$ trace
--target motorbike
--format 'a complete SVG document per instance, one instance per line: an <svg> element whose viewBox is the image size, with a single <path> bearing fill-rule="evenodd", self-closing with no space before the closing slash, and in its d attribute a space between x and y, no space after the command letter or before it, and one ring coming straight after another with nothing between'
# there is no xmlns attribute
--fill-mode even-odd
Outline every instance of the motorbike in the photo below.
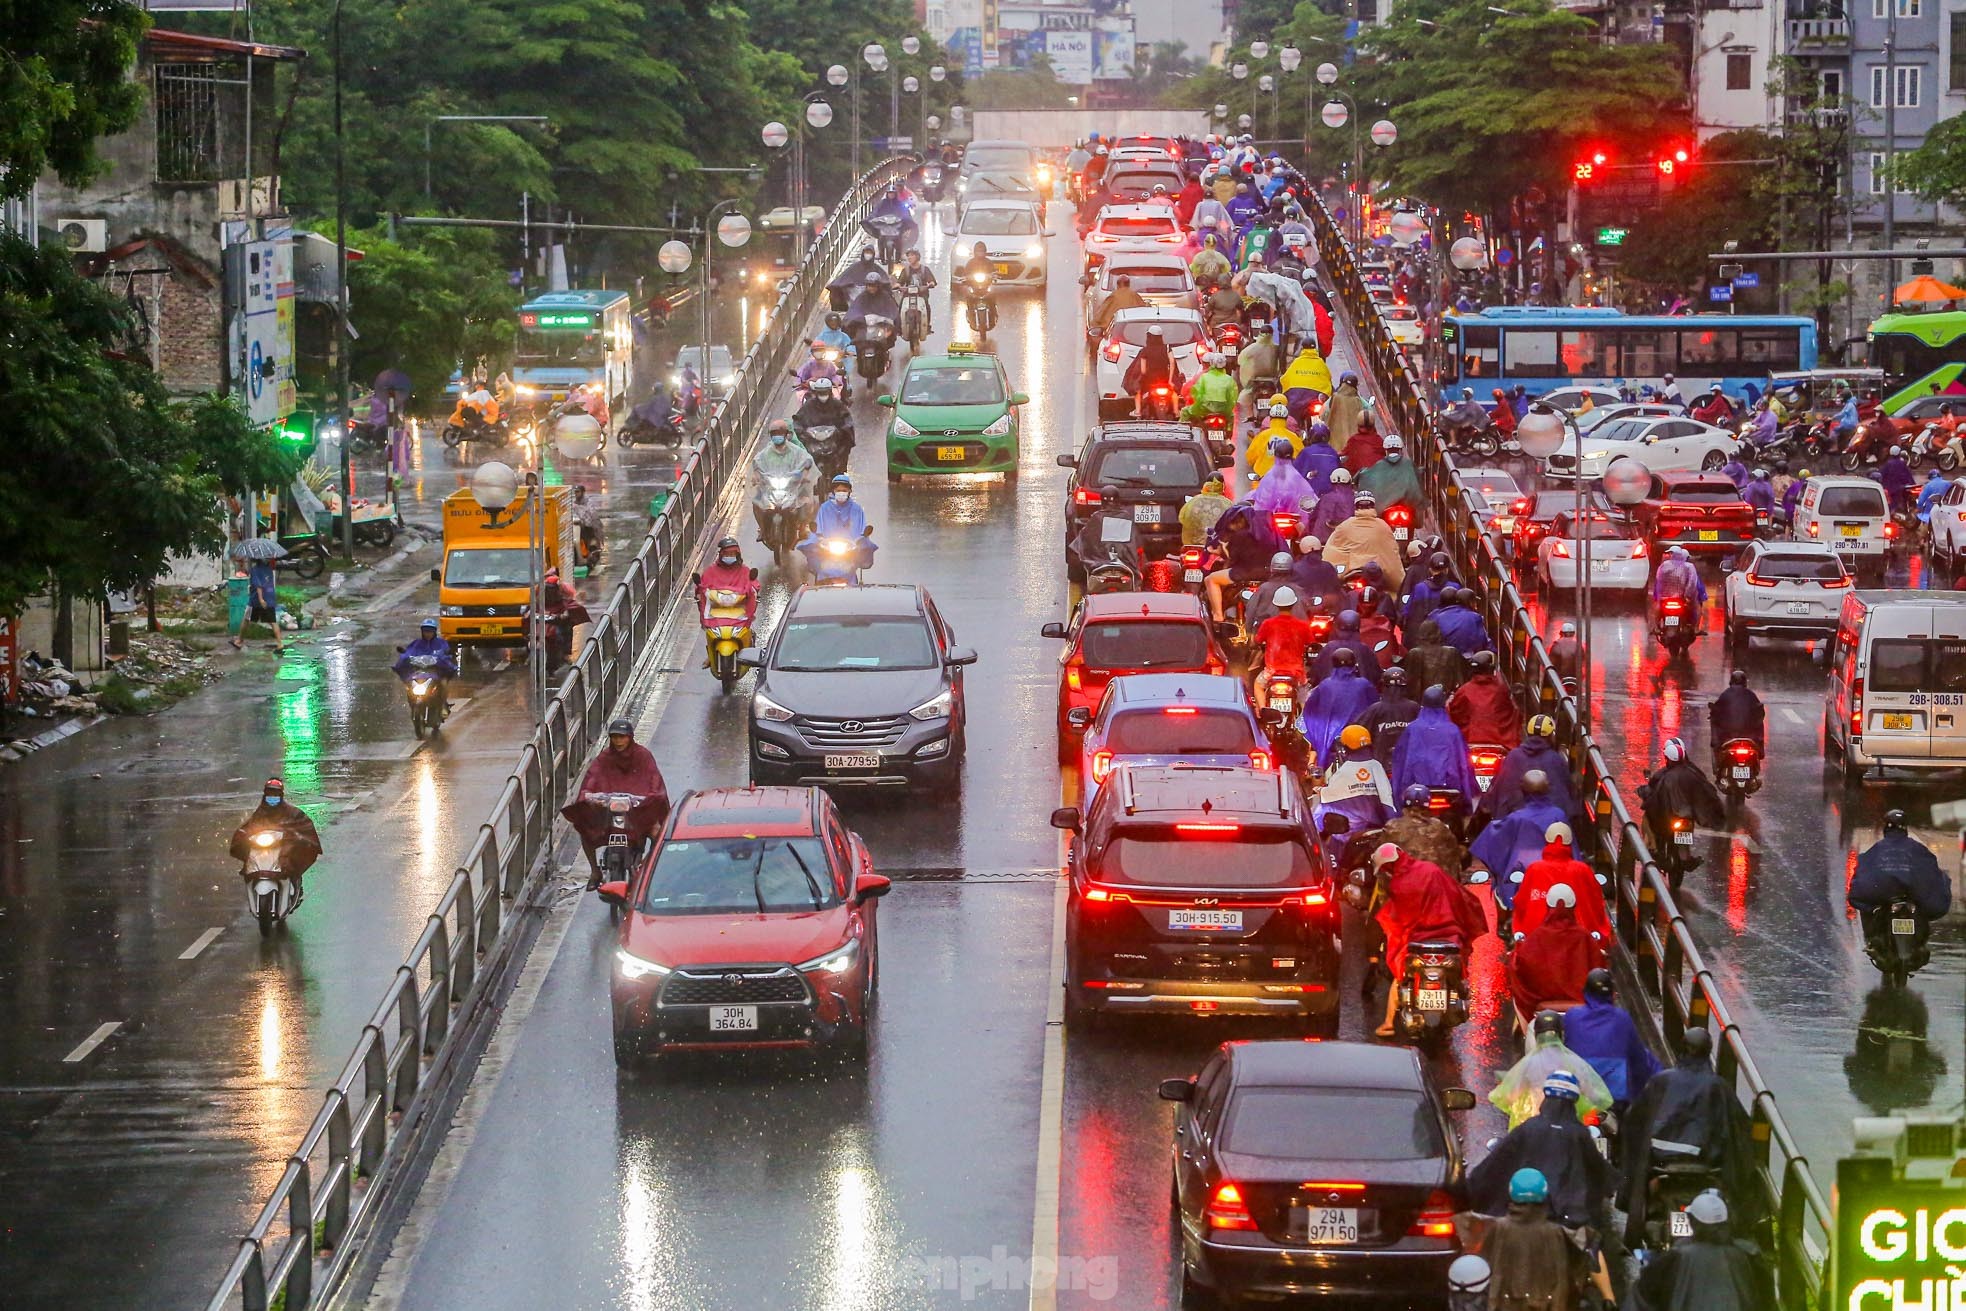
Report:
<svg viewBox="0 0 1966 1311"><path fill-rule="evenodd" d="M1183 590L1198 597L1203 592L1207 570L1206 566L1208 551L1202 546L1186 546L1181 549L1182 582Z"/></svg>
<svg viewBox="0 0 1966 1311"><path fill-rule="evenodd" d="M919 353L922 341L926 339L929 332L930 313L927 290L919 281L911 280L903 287L900 299L901 308L900 335L907 342L911 354Z"/></svg>
<svg viewBox="0 0 1966 1311"><path fill-rule="evenodd" d="M1444 1043L1452 1029L1467 1021L1470 1007L1465 952L1460 942L1438 939L1409 942L1394 985L1399 994L1394 1017L1395 1028L1404 1038L1430 1048ZM1475 878L1485 874L1477 870Z"/></svg>
<svg viewBox="0 0 1966 1311"><path fill-rule="evenodd" d="M897 214L885 214L863 220L862 227L875 239L877 256L881 264L891 270L902 262L906 230L909 225L908 220Z"/></svg>
<svg viewBox="0 0 1966 1311"><path fill-rule="evenodd" d="M606 816L605 839L598 843L594 869L589 873L588 891L596 890L602 883L627 881L632 877L637 850L648 847L653 820L651 805L653 798L629 793L581 793L580 803Z"/></svg>
<svg viewBox="0 0 1966 1311"><path fill-rule="evenodd" d="M814 496L797 476L786 474L762 475L753 495L753 509L763 543L782 567L805 535L811 523L815 506Z"/></svg>
<svg viewBox="0 0 1966 1311"><path fill-rule="evenodd" d="M897 334L895 324L885 318L875 317L864 321L855 342L856 352L856 373L871 385L877 382L886 373Z"/></svg>
<svg viewBox="0 0 1966 1311"><path fill-rule="evenodd" d="M632 410L617 434L617 443L624 448L631 448L637 445L648 445L674 447L687 444L689 437L682 412L672 408L661 423L651 422Z"/></svg>
<svg viewBox="0 0 1966 1311"><path fill-rule="evenodd" d="M1104 555L1086 559L1084 592L1088 595L1142 590L1140 555L1131 521L1103 515L1100 520L1100 550Z"/></svg>
<svg viewBox="0 0 1966 1311"><path fill-rule="evenodd" d="M1491 420L1483 425L1443 418L1436 428L1436 439L1450 452L1457 455L1467 455L1482 459L1492 458L1499 454L1501 447L1500 437Z"/></svg>
<svg viewBox="0 0 1966 1311"><path fill-rule="evenodd" d="M1445 823L1458 839L1464 840L1465 823L1469 807L1465 796L1458 788L1432 787L1429 791L1427 807L1429 814Z"/></svg>
<svg viewBox="0 0 1966 1311"><path fill-rule="evenodd" d="M943 197L944 183L944 170L940 164L927 164L920 169L921 193L924 200L931 204L938 204Z"/></svg>
<svg viewBox="0 0 1966 1311"><path fill-rule="evenodd" d="M1299 717L1301 680L1294 674L1265 673L1264 677L1269 703L1259 714L1269 739L1275 764L1303 781L1311 775L1313 765L1309 743L1303 734Z"/></svg>
<svg viewBox="0 0 1966 1311"><path fill-rule="evenodd" d="M806 552L808 563L814 575L813 581L819 585L856 586L861 583L864 571L859 540L843 537L831 537L822 540ZM873 529L870 524L862 533L862 539L872 539Z"/></svg>
<svg viewBox="0 0 1966 1311"><path fill-rule="evenodd" d="M793 422L796 436L813 459L820 472L822 482L830 483L832 478L846 471L854 439L850 421L847 425L815 424L802 423L796 415Z"/></svg>
<svg viewBox="0 0 1966 1311"><path fill-rule="evenodd" d="M1219 466L1232 467L1235 457L1232 415L1211 412L1202 414L1199 425Z"/></svg>
<svg viewBox="0 0 1966 1311"><path fill-rule="evenodd" d="M1682 655L1692 646L1698 635L1698 624L1693 602L1688 598L1670 596L1659 599L1655 607L1653 634L1666 648L1669 654L1675 656Z"/></svg>
<svg viewBox="0 0 1966 1311"><path fill-rule="evenodd" d="M246 890L248 912L256 917L262 935L270 935L275 925L284 922L301 903L302 896L282 867L285 839L280 829L264 829L252 835L241 873Z"/></svg>
<svg viewBox="0 0 1966 1311"><path fill-rule="evenodd" d="M752 644L753 632L747 615L744 593L727 589L714 589L704 593L700 620L710 643L711 671L727 695L744 673L736 658L739 652ZM757 571L753 568L751 575L755 582Z"/></svg>
<svg viewBox="0 0 1966 1311"><path fill-rule="evenodd" d="M577 603L572 603L558 611L548 611L538 618L543 627L543 647L549 672L556 671L571 659L574 627L590 622L590 616L585 607Z"/></svg>
<svg viewBox="0 0 1966 1311"><path fill-rule="evenodd" d="M1391 529L1395 541L1404 547L1411 539L1415 515L1412 507L1403 503L1396 503L1386 509L1383 515L1384 520Z"/></svg>
<svg viewBox="0 0 1966 1311"><path fill-rule="evenodd" d="M1911 462L1915 464L1926 459L1932 460L1940 470L1949 473L1956 471L1960 467L1961 455L1953 435L1936 423L1925 426L1914 438L1910 447Z"/></svg>
<svg viewBox="0 0 1966 1311"><path fill-rule="evenodd" d="M1670 888L1677 894L1686 873L1698 867L1701 861L1694 853L1696 838L1692 817L1673 813L1667 819L1663 842L1656 842L1655 858L1667 876ZM1655 830L1654 837L1661 836Z"/></svg>
<svg viewBox="0 0 1966 1311"><path fill-rule="evenodd" d="M441 435L445 446L454 450L466 442L481 442L501 448L508 444L511 436L510 418L502 417L494 423L485 423L474 411L466 410L463 424L447 423Z"/></svg>
<svg viewBox="0 0 1966 1311"><path fill-rule="evenodd" d="M1144 421L1173 421L1176 417L1176 399L1173 387L1169 383L1161 382L1149 386L1137 399L1136 404L1139 418Z"/></svg>
<svg viewBox="0 0 1966 1311"><path fill-rule="evenodd" d="M1470 745L1469 752L1470 764L1480 790L1485 793L1493 783L1507 754L1507 749L1499 744L1478 743Z"/></svg>
<svg viewBox="0 0 1966 1311"><path fill-rule="evenodd" d="M1727 740L1720 748L1716 771L1718 781L1724 798L1730 806L1738 805L1761 787L1761 751L1752 740L1744 738Z"/></svg>
<svg viewBox="0 0 1966 1311"><path fill-rule="evenodd" d="M1860 424L1837 457L1839 465L1844 472L1857 473L1867 463L1876 463L1893 442L1892 430L1888 421L1881 418L1875 421Z"/></svg>
<svg viewBox="0 0 1966 1311"><path fill-rule="evenodd" d="M411 660L412 674L403 681L414 733L419 739L438 730L447 714L443 693L443 677L436 669L439 662L435 656L419 656Z"/></svg>
<svg viewBox="0 0 1966 1311"><path fill-rule="evenodd" d="M1693 1224L1684 1208L1703 1191L1721 1186L1719 1169L1700 1161L1690 1148L1681 1153L1671 1152L1655 1140L1651 1165L1645 1183L1648 1197L1645 1230L1645 1249L1651 1252L1663 1252L1675 1242L1692 1236Z"/></svg>
<svg viewBox="0 0 1966 1311"><path fill-rule="evenodd" d="M979 338L986 337L997 327L998 313L992 294L995 278L994 272L979 270L966 276L965 297L969 324Z"/></svg>
<svg viewBox="0 0 1966 1311"><path fill-rule="evenodd" d="M1929 963L1929 922L1908 899L1898 898L1886 907L1879 933L1867 937L1866 953L1890 986L1902 987L1910 977Z"/></svg>

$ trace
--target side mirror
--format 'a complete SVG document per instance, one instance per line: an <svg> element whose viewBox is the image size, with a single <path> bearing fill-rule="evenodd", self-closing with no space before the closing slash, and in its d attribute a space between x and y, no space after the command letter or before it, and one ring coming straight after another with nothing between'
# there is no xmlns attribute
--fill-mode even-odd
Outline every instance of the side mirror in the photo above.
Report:
<svg viewBox="0 0 1966 1311"><path fill-rule="evenodd" d="M1066 635L1066 625L1060 622L1049 622L1042 625L1040 632L1041 637L1056 639L1064 639Z"/></svg>
<svg viewBox="0 0 1966 1311"><path fill-rule="evenodd" d="M1090 708L1084 707L1074 707L1068 711L1067 718L1068 724L1075 728L1082 730L1089 726L1092 718L1092 712Z"/></svg>
<svg viewBox="0 0 1966 1311"><path fill-rule="evenodd" d="M761 654L757 648L752 647L740 650L736 656L737 663L740 667L751 668L760 668L762 664Z"/></svg>
<svg viewBox="0 0 1966 1311"><path fill-rule="evenodd" d="M965 647L958 647L952 649L946 663L951 666L966 666L975 664L978 659L978 654L974 649Z"/></svg>
<svg viewBox="0 0 1966 1311"><path fill-rule="evenodd" d="M854 886L855 901L863 903L886 896L891 891L892 885L890 878L872 873L863 873L857 879Z"/></svg>
<svg viewBox="0 0 1966 1311"><path fill-rule="evenodd" d="M1029 404L1030 398L1028 394L1023 392L1015 392L1010 398L1010 404L1014 406L1021 406Z"/></svg>
<svg viewBox="0 0 1966 1311"><path fill-rule="evenodd" d="M700 587L701 583L701 572L697 571L692 573L691 577L692 585Z"/></svg>
<svg viewBox="0 0 1966 1311"><path fill-rule="evenodd" d="M627 883L624 879L601 883L596 890L601 899L611 905L625 909L627 905Z"/></svg>
<svg viewBox="0 0 1966 1311"><path fill-rule="evenodd" d="M1079 807L1061 807L1051 812L1050 823L1052 827L1076 833L1082 829L1082 815Z"/></svg>
<svg viewBox="0 0 1966 1311"><path fill-rule="evenodd" d="M1736 567L1735 561L1731 559L1723 559L1719 566L1721 574L1728 575L1735 571Z"/></svg>
<svg viewBox="0 0 1966 1311"><path fill-rule="evenodd" d="M1078 457L1074 454L1062 453L1056 456L1056 462L1059 467L1068 468L1078 468Z"/></svg>
<svg viewBox="0 0 1966 1311"><path fill-rule="evenodd" d="M748 570L750 579L755 582L759 579L759 572L757 568L753 567Z"/></svg>
<svg viewBox="0 0 1966 1311"><path fill-rule="evenodd" d="M1320 828L1326 837L1333 837L1349 833L1351 825L1347 816L1335 812L1326 814Z"/></svg>
<svg viewBox="0 0 1966 1311"><path fill-rule="evenodd" d="M894 395L890 394L884 394L876 397L876 404L884 408L894 408L896 404L896 399Z"/></svg>
<svg viewBox="0 0 1966 1311"><path fill-rule="evenodd" d="M1079 280L1081 286L1089 288L1093 286L1095 279L1093 274L1088 273L1081 276Z"/></svg>
<svg viewBox="0 0 1966 1311"><path fill-rule="evenodd" d="M1474 1093L1468 1089L1457 1087L1450 1087L1442 1090L1442 1104L1447 1111L1459 1112L1474 1109L1477 1104L1477 1099Z"/></svg>
<svg viewBox="0 0 1966 1311"><path fill-rule="evenodd" d="M441 575L440 568L434 567L429 570L430 581L439 583Z"/></svg>
<svg viewBox="0 0 1966 1311"><path fill-rule="evenodd" d="M406 651L406 646L398 644L395 649L398 654L402 654Z"/></svg>
<svg viewBox="0 0 1966 1311"><path fill-rule="evenodd" d="M1190 1077L1163 1079L1158 1086L1158 1094L1161 1100L1184 1103L1192 1101L1195 1089L1195 1078Z"/></svg>

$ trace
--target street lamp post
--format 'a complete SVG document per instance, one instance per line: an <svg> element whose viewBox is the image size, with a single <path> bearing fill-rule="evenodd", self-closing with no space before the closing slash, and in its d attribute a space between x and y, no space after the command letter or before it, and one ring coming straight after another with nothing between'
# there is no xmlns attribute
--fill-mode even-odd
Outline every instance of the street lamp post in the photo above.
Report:
<svg viewBox="0 0 1966 1311"><path fill-rule="evenodd" d="M889 70L891 64L884 47L878 43L869 42L863 49L861 53L863 60L870 71L877 74Z"/></svg>
<svg viewBox="0 0 1966 1311"><path fill-rule="evenodd" d="M504 123L527 123L550 124L550 117L543 115L474 115L449 114L436 116L426 121L424 138L425 158L425 197L432 196L432 161L433 151L432 134L434 126L439 123L455 122Z"/></svg>
<svg viewBox="0 0 1966 1311"><path fill-rule="evenodd" d="M710 279L713 250L712 233L727 246L734 248L747 244L752 227L744 215L732 213L720 220L716 217L722 211L736 207L743 202L733 199L718 202L708 211L701 225L704 243L700 290L700 317L701 345L699 382L707 398L712 379L710 316Z"/></svg>
<svg viewBox="0 0 1966 1311"><path fill-rule="evenodd" d="M940 125L939 120L933 122L929 121L936 116L927 113L927 93L925 89L922 98L923 122L923 145L926 146L929 133L938 129ZM946 80L947 70L942 64L935 64L929 68L928 75L930 82L940 85Z"/></svg>
<svg viewBox="0 0 1966 1311"><path fill-rule="evenodd" d="M891 150L893 141L898 135L900 93L911 89L902 85L898 63L892 67L891 77L890 128L889 137ZM903 54L911 58L919 53L921 46L919 38L911 34L902 38L900 44ZM911 77L907 81L916 81Z"/></svg>
<svg viewBox="0 0 1966 1311"><path fill-rule="evenodd" d="M833 64L827 69L826 79L830 86L838 88L854 83L849 93L851 101L851 121L850 170L854 178L859 177L859 105L857 81L852 68L844 64Z"/></svg>
<svg viewBox="0 0 1966 1311"><path fill-rule="evenodd" d="M336 387L336 424L341 437L339 448L339 480L343 555L352 562L354 556L353 481L350 432L350 368L349 299L347 281L346 202L343 107L342 0L335 0L332 18L333 103L337 321L335 331ZM274 515L277 535L279 506L276 501Z"/></svg>
<svg viewBox="0 0 1966 1311"><path fill-rule="evenodd" d="M925 114L926 94L921 92L922 85L919 79L912 74L903 78L901 82L901 89L904 94L918 94L918 112L916 117L918 122ZM916 148L920 149L923 143L917 139Z"/></svg>
<svg viewBox="0 0 1966 1311"><path fill-rule="evenodd" d="M1269 141L1275 142L1277 138L1278 122L1276 80L1271 74L1262 74L1258 80L1258 91L1269 93L1271 100L1271 112Z"/></svg>

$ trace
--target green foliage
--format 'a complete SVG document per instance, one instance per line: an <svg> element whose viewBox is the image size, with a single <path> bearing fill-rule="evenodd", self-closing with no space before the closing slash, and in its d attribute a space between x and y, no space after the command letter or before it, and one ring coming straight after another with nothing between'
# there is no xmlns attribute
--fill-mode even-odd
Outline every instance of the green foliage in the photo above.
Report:
<svg viewBox="0 0 1966 1311"><path fill-rule="evenodd" d="M167 554L217 549L224 540L218 497L228 488L275 484L290 476L300 457L265 433L256 433L232 402L214 396L174 405L146 362L116 353L127 331L120 302L74 272L65 251L37 250L10 236L0 238L0 341L0 394L11 398L10 457L0 468L0 613L10 613L54 580L73 595L99 597L109 590L135 588L164 571Z"/></svg>
<svg viewBox="0 0 1966 1311"><path fill-rule="evenodd" d="M24 197L42 172L52 170L66 182L81 183L97 169L96 139L126 128L134 121L142 102L142 91L126 77L135 60L137 41L150 22L140 6L124 0L0 0L0 197Z"/></svg>
<svg viewBox="0 0 1966 1311"><path fill-rule="evenodd" d="M484 229L421 229L394 243L378 232L364 232L350 241L362 249L365 257L350 268L350 297L363 335L353 344L352 375L366 379L392 366L408 373L419 396L437 395L458 363L501 365L509 356L515 330L516 289L508 287L495 236Z"/></svg>
<svg viewBox="0 0 1966 1311"><path fill-rule="evenodd" d="M1918 149L1896 155L1893 174L1899 185L1907 188L1924 200L1956 206L1966 205L1966 119L1954 117L1945 120L1929 131Z"/></svg>
<svg viewBox="0 0 1966 1311"><path fill-rule="evenodd" d="M1307 140L1309 172L1321 167L1334 172L1339 161L1351 158L1351 128L1334 131L1307 117L1308 93L1316 66L1328 60L1337 62L1343 43L1344 20L1307 0L1280 11L1287 16L1272 27L1257 26L1246 6L1238 20L1238 40L1244 42L1226 55L1221 66L1202 67L1197 76L1176 81L1162 96L1163 102L1176 107L1211 108L1217 103L1228 106L1230 126L1243 113L1250 115L1258 135L1269 135L1274 110L1278 138ZM1281 74L1275 50L1291 44L1304 53L1295 73ZM1249 57L1247 40L1264 39L1274 48L1266 61ZM1264 73L1281 78L1274 99L1258 90L1258 78ZM1241 81L1233 78L1228 70L1239 61L1250 65L1250 75Z"/></svg>
<svg viewBox="0 0 1966 1311"><path fill-rule="evenodd" d="M1199 75L1207 66L1205 60L1190 55L1185 42L1156 42L1145 58L1136 64L1133 78L1134 90L1137 95L1157 100L1167 95L1171 89Z"/></svg>
<svg viewBox="0 0 1966 1311"><path fill-rule="evenodd" d="M991 70L972 79L968 85L969 104L972 109L1010 110L1059 109L1069 106L1074 89L1058 80L1047 56L1033 55L1029 68Z"/></svg>
<svg viewBox="0 0 1966 1311"><path fill-rule="evenodd" d="M1775 240L1775 215L1755 183L1760 165L1730 165L1724 161L1771 158L1780 150L1779 138L1757 129L1714 136L1700 148L1700 164L1685 170L1682 178L1657 207L1639 215L1619 256L1620 273L1664 289L1681 290L1702 286L1714 272L1706 256L1732 239L1744 249L1757 249Z"/></svg>

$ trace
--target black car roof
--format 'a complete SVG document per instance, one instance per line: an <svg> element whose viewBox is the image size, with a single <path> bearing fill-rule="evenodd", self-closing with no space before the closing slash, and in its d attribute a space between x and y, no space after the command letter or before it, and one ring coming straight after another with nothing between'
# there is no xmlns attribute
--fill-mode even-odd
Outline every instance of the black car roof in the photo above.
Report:
<svg viewBox="0 0 1966 1311"><path fill-rule="evenodd" d="M1091 441L1137 441L1154 440L1188 442L1204 442L1204 438L1188 425L1176 422L1160 421L1126 421L1099 425L1091 434Z"/></svg>
<svg viewBox="0 0 1966 1311"><path fill-rule="evenodd" d="M1295 1040L1267 1040L1227 1043L1237 1086L1287 1086L1376 1089L1422 1092L1426 1089L1425 1077L1414 1049L1366 1043Z"/></svg>
<svg viewBox="0 0 1966 1311"><path fill-rule="evenodd" d="M807 585L794 597L790 610L801 618L875 616L921 616L924 612L920 586L910 584L864 584L856 587L820 587Z"/></svg>

